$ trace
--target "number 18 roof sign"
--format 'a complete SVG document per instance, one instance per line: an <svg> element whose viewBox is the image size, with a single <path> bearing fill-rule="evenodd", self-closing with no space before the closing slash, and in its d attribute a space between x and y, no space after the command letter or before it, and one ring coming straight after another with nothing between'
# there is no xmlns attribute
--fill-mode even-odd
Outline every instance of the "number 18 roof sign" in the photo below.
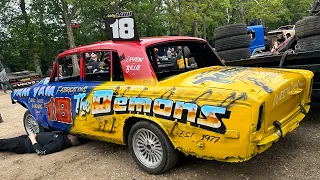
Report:
<svg viewBox="0 0 320 180"><path fill-rule="evenodd" d="M109 33L111 34L111 38L113 41L118 40L123 41L121 40L139 41L139 38L136 26L134 19L133 12L131 11L116 11L112 13L107 13L105 20L107 25L109 29Z"/></svg>

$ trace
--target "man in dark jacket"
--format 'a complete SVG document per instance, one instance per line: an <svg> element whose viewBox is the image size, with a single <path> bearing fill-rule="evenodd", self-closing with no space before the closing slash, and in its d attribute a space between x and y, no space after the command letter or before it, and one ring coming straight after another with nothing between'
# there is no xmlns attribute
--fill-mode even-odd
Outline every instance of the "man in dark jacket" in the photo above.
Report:
<svg viewBox="0 0 320 180"><path fill-rule="evenodd" d="M89 73L94 73L100 71L100 67L98 61L97 63L97 59L98 59L96 54L94 53L91 54L91 59L89 61L87 65L86 72Z"/></svg>
<svg viewBox="0 0 320 180"><path fill-rule="evenodd" d="M77 136L73 135L67 135L62 133L52 132L43 132L41 133L35 134L31 133L28 137L28 135L24 135L13 138L7 139L0 139L0 152L4 151L8 151L13 152L20 154L31 153L36 153L39 155L44 155L53 153L58 152L70 147L79 145L80 144L80 140Z"/></svg>

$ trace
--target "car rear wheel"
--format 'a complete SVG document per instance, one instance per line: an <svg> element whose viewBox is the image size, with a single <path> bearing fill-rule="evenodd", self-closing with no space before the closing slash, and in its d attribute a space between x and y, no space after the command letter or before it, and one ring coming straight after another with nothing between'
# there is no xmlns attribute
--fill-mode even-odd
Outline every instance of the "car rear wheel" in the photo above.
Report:
<svg viewBox="0 0 320 180"><path fill-rule="evenodd" d="M166 171L175 166L177 162L179 157L179 153L174 147L170 141L165 133L156 125L150 122L144 121L138 121L131 129L129 135L128 143L131 154L133 158L140 168L147 172L151 174L157 174L162 173Z"/></svg>
<svg viewBox="0 0 320 180"><path fill-rule="evenodd" d="M30 133L34 133L36 134L44 131L44 129L34 118L29 110L25 112L24 117L24 126L25 130L29 136Z"/></svg>

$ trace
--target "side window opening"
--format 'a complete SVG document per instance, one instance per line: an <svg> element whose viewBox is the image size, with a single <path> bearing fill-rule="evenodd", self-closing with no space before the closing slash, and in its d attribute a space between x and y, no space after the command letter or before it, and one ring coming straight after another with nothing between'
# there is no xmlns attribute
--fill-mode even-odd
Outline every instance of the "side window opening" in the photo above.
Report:
<svg viewBox="0 0 320 180"><path fill-rule="evenodd" d="M191 70L214 65L223 65L210 46L204 43L198 42L173 42L169 43L147 47L146 52L153 68L157 76L158 80L162 80L174 75L176 75Z"/></svg>
<svg viewBox="0 0 320 180"><path fill-rule="evenodd" d="M250 36L253 41L256 37L256 34L254 30L250 30L248 33Z"/></svg>
<svg viewBox="0 0 320 180"><path fill-rule="evenodd" d="M114 81L124 81L123 71L121 65L119 56L117 52L116 51L112 51L112 79Z"/></svg>
<svg viewBox="0 0 320 180"><path fill-rule="evenodd" d="M100 52L94 51L96 52L89 52L85 53L85 81L97 82L106 81L124 81L123 74L118 53L115 51L98 51Z"/></svg>
<svg viewBox="0 0 320 180"><path fill-rule="evenodd" d="M80 80L80 59L81 55L79 54L75 54L66 56L63 57L58 59L58 69L57 74L56 74L58 78L55 79L55 81L64 82L79 82Z"/></svg>
<svg viewBox="0 0 320 180"><path fill-rule="evenodd" d="M85 81L99 81L97 82L104 81L110 81L110 51L103 51L95 52L97 51L93 52L89 52L85 53Z"/></svg>

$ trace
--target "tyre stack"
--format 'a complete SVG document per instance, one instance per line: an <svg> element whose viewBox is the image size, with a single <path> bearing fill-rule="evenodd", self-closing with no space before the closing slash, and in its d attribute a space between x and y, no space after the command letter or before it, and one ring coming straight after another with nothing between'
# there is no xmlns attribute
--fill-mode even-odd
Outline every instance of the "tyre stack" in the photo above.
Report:
<svg viewBox="0 0 320 180"><path fill-rule="evenodd" d="M295 27L295 34L298 38L297 42L298 48L301 51L309 51L320 50L320 16L308 16L310 17L305 17L302 19L296 22Z"/></svg>
<svg viewBox="0 0 320 180"><path fill-rule="evenodd" d="M250 48L251 39L249 35L247 33L247 25L245 24L232 24L230 25L222 26L215 29L214 32L214 36L216 41L215 44L215 48L220 58L226 61L234 60L245 59L250 57Z"/></svg>

